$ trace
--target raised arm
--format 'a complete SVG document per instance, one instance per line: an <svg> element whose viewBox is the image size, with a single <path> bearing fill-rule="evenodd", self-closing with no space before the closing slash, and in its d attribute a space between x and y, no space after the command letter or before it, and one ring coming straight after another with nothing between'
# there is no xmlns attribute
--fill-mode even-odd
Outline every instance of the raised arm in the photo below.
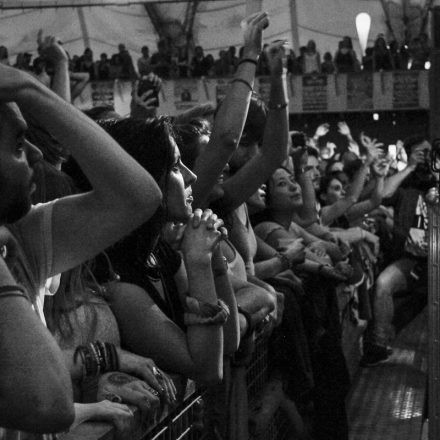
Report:
<svg viewBox="0 0 440 440"><path fill-rule="evenodd" d="M295 215L295 222L300 224L300 225L305 228L318 221L318 213L316 207L316 195L312 180L309 172L306 170L307 166L308 155L306 147L299 147L292 153L295 180L300 184L303 197L303 204L298 214Z"/></svg>
<svg viewBox="0 0 440 440"><path fill-rule="evenodd" d="M195 163L194 171L198 178L193 187L194 207L203 207L213 187L239 143L247 116L251 94L254 84L254 80L257 62L262 49L262 32L268 25L268 18L266 12L251 16L246 19L246 29L244 33L244 50L242 62L238 66L225 98L220 107L216 116L210 140L204 152L200 154Z"/></svg>
<svg viewBox="0 0 440 440"><path fill-rule="evenodd" d="M2 65L0 69L0 101L15 101L33 115L38 123L47 130L64 146L68 148L93 187L90 192L61 199L55 203L52 216L53 262L51 275L63 272L90 258L147 220L156 210L161 200L161 193L153 178L133 159L103 130L81 112L42 85L27 73Z"/></svg>
<svg viewBox="0 0 440 440"><path fill-rule="evenodd" d="M371 195L369 199L359 202L353 205L347 210L346 215L347 218L350 223L369 213L376 208L381 204L383 198L384 186L384 174L376 174L375 186Z"/></svg>
<svg viewBox="0 0 440 440"><path fill-rule="evenodd" d="M360 152L358 143L356 142L352 136L351 131L349 127L345 121L341 121L339 122L338 123L338 132L342 135L346 137L349 145L348 144L348 149L359 157L360 156Z"/></svg>
<svg viewBox="0 0 440 440"><path fill-rule="evenodd" d="M286 81L282 62L284 50L282 42L276 42L269 47L268 56L270 67L271 86L268 113L263 140L263 144L258 153L234 175L226 180L223 186L225 203L229 211L234 209L246 201L250 196L256 192L260 185L267 181L272 174L284 161L287 157L288 137L288 103Z"/></svg>
<svg viewBox="0 0 440 440"><path fill-rule="evenodd" d="M204 323L188 325L186 332L166 316L150 298L145 290L136 285L119 283L111 294L111 305L117 319L125 347L134 353L154 359L158 366L167 371L184 375L204 384L218 382L222 376L223 354L223 331L221 323L214 324ZM188 221L181 246L188 280L188 294L183 296L197 301L209 308L206 304L216 307L218 299L211 264L211 255L221 234L215 228L210 230L212 218L208 210L200 218L200 211L196 210L195 215Z"/></svg>
<svg viewBox="0 0 440 440"><path fill-rule="evenodd" d="M418 164L423 164L425 159L423 151L417 150L412 152L408 160L408 166L403 170L389 177L385 180L383 192L383 198L388 198L394 195L396 191L402 183L410 174L414 172Z"/></svg>
<svg viewBox="0 0 440 440"><path fill-rule="evenodd" d="M0 426L37 433L59 432L66 429L72 424L74 417L73 396L69 374L64 364L61 352L55 341L38 318L29 301L10 286L17 285L7 268L4 260L0 256L0 287L3 293L0 297L0 351L1 355L0 370Z"/></svg>
<svg viewBox="0 0 440 440"><path fill-rule="evenodd" d="M42 36L42 29L38 33L37 41L40 53L43 58L51 63L54 67L54 74L52 80L51 88L55 94L56 94L61 98L70 103L71 99L70 79L69 75L68 64L69 63L67 54L61 46L56 40L54 36L48 36L43 39Z"/></svg>
<svg viewBox="0 0 440 440"><path fill-rule="evenodd" d="M324 225L328 225L330 224L339 217L347 212L349 208L355 204L358 200L364 187L366 177L371 165L377 157L377 150L381 144L377 143L375 139L372 140L366 136L364 136L364 145L367 149L367 156L364 162L360 168L355 174L345 197L341 199L329 206L323 207L321 213L321 220Z"/></svg>

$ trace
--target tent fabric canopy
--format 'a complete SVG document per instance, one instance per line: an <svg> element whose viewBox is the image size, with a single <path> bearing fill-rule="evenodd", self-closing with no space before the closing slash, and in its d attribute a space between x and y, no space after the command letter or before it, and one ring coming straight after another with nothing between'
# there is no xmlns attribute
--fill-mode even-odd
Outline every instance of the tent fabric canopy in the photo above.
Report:
<svg viewBox="0 0 440 440"><path fill-rule="evenodd" d="M116 52L119 43L124 43L136 60L140 55L140 48L145 45L149 46L151 53L155 51L158 36L142 2L126 0L19 0L0 0L0 43L8 48L11 58L21 52L36 52L36 38L39 28L43 29L45 35L54 35L61 40L70 54L81 54L88 45L94 52L95 59L99 58L100 53L105 52L109 55ZM306 45L309 39L315 40L321 55L328 51L334 54L342 37L347 34L352 37L359 57L360 50L356 35L355 18L359 12L368 12L372 19L370 35L370 45L378 34L387 32L384 13L380 0L296 0L299 45ZM242 45L242 36L240 24L246 13L246 0L202 0L198 6L193 28L195 43L201 45L206 52L217 56L219 50L224 49L231 45L238 46ZM265 33L265 41L283 38L292 42L290 0L263 0L262 7L270 13L271 26ZM165 21L181 20L185 15L187 1L160 0L155 6ZM413 5L423 5L426 0L416 0L409 2ZM402 0L392 0L399 7ZM21 6L16 10L6 9L13 6ZM77 7L85 3L91 6Z"/></svg>

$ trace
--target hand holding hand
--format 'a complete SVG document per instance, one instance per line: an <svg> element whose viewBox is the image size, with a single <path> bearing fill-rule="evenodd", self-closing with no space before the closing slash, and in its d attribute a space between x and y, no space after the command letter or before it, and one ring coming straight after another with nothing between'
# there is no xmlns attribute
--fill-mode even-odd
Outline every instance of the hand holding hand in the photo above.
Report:
<svg viewBox="0 0 440 440"><path fill-rule="evenodd" d="M181 249L185 257L194 257L197 261L207 255L212 256L212 253L217 244L222 237L222 233L219 229L223 226L223 221L216 216L209 208L204 211L200 209L196 209L187 222L181 246Z"/></svg>
<svg viewBox="0 0 440 440"><path fill-rule="evenodd" d="M242 21L242 27L244 31L244 45L243 56L246 58L254 58L258 57L261 53L262 49L262 40L263 30L269 26L269 20L267 12L259 12L249 16Z"/></svg>

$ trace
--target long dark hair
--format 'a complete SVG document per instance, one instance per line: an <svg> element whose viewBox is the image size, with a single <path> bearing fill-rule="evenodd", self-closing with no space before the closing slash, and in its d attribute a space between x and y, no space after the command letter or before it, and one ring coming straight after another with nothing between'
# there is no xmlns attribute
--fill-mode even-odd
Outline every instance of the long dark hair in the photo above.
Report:
<svg viewBox="0 0 440 440"><path fill-rule="evenodd" d="M159 186L163 194L163 200L162 204L151 218L128 236L106 250L115 270L121 276L123 281L130 281L142 286L139 277L140 267L144 265L146 259L153 250L158 240L161 230L167 219L167 203L166 198L168 177L174 164L174 150L171 139L174 135L169 118L165 117L144 120L129 118L117 120L109 120L99 123L121 146L128 153L142 166L150 173ZM98 278L102 281L103 274L97 271Z"/></svg>

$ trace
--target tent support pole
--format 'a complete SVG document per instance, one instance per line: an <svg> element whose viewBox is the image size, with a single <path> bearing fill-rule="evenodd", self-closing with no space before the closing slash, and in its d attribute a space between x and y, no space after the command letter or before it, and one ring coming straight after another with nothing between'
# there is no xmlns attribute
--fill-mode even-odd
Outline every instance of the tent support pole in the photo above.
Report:
<svg viewBox="0 0 440 440"><path fill-rule="evenodd" d="M296 55L300 54L299 53L299 41L298 26L298 22L297 9L296 0L291 0L289 1L290 9L291 30L292 40L292 47Z"/></svg>
<svg viewBox="0 0 440 440"><path fill-rule="evenodd" d="M76 8L77 9L80 25L82 33L82 36L85 48L90 48L90 39L84 14L83 7Z"/></svg>

